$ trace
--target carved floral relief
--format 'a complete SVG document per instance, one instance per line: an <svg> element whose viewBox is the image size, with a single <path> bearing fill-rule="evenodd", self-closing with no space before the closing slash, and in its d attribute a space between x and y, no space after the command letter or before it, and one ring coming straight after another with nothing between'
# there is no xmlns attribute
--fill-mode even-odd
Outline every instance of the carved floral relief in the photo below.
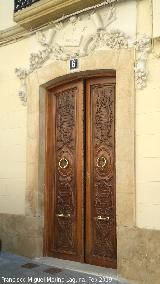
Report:
<svg viewBox="0 0 160 284"><path fill-rule="evenodd" d="M105 13L100 13L99 9L92 11L86 15L72 16L66 21L57 23L53 27L46 31L38 31L36 35L37 37L37 42L40 44L41 48L38 52L31 52L29 60L29 69L17 68L15 71L21 82L21 86L19 92L19 97L25 105L27 101L27 87L26 80L27 76L37 69L42 67L48 60L59 60L66 61L73 57L84 57L99 49L112 49L135 48L137 55L137 60L135 63L135 84L138 89L141 89L145 87L148 73L146 67L148 54L151 49L151 39L146 35L139 36L138 39L131 38L123 31L113 28L112 23L115 26L117 18L117 6L112 4L105 11ZM82 18L85 17L85 20Z"/></svg>

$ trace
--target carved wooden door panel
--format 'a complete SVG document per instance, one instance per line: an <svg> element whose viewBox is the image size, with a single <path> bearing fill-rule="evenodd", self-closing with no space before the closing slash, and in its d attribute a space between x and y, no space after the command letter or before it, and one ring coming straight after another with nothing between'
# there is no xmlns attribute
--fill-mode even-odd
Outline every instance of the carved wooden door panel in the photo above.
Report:
<svg viewBox="0 0 160 284"><path fill-rule="evenodd" d="M86 231L85 260L87 263L109 267L116 268L116 228L115 183L115 83L114 79L101 78L101 79L87 80L87 100L86 111L87 115L86 128L87 137L86 162L86 172L87 176L86 183Z"/></svg>
<svg viewBox="0 0 160 284"><path fill-rule="evenodd" d="M47 250L47 254L55 257L79 261L83 261L83 225L82 220L83 208L82 204L83 200L83 160L82 156L83 150L83 111L83 81L79 81L73 83L67 84L57 88L50 90L47 106L48 108L48 131L48 147L47 151L48 169L48 174L47 178L49 191L47 220L48 224Z"/></svg>
<svg viewBox="0 0 160 284"><path fill-rule="evenodd" d="M46 235L45 239L46 255L108 267L116 267L116 209L115 186L115 78L104 77L95 79L80 80L57 87L50 90L47 101L47 175L46 179L47 183L46 214Z"/></svg>

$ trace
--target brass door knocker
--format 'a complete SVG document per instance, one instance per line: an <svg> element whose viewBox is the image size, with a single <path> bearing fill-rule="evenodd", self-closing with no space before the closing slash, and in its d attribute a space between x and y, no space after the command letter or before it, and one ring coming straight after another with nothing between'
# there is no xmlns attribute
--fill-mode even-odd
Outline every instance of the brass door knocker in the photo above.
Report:
<svg viewBox="0 0 160 284"><path fill-rule="evenodd" d="M65 158L61 158L59 161L59 167L62 169L66 169L68 167L69 163L69 161Z"/></svg>
<svg viewBox="0 0 160 284"><path fill-rule="evenodd" d="M97 158L97 166L98 168L102 168L102 169L106 166L107 162L107 159L103 156L99 156L101 157Z"/></svg>

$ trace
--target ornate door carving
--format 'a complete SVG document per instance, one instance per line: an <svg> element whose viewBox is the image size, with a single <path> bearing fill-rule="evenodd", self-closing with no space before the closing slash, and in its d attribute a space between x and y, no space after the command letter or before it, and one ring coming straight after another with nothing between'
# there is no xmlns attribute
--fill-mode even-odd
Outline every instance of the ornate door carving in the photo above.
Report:
<svg viewBox="0 0 160 284"><path fill-rule="evenodd" d="M102 79L87 80L87 111L87 119L86 123L87 127L87 132L86 169L87 174L86 187L86 202L87 206L86 211L86 235L85 258L86 262L92 264L110 267L116 267L116 217L115 194L115 124L115 86L114 79L100 78Z"/></svg>
<svg viewBox="0 0 160 284"><path fill-rule="evenodd" d="M82 177L83 171L83 161L82 157L83 149L83 120L82 116L83 102L83 81L78 81L51 90L48 99L48 147L47 151L48 157L48 164L49 168L47 177L48 183L47 187L49 188L48 209L48 242L47 246L48 254L52 256L74 260L83 261L83 230L82 221L83 207L78 205L82 204L83 190L83 181Z"/></svg>
<svg viewBox="0 0 160 284"><path fill-rule="evenodd" d="M107 78L90 79L86 80L86 84L81 80L58 87L49 91L47 106L48 119L47 123L48 127L47 132L47 161L48 166L47 175L47 186L48 190L47 207L47 235L46 240L47 254L51 256L94 264L109 267L116 267L116 222L115 199L115 131L114 127L115 107L115 78ZM84 141L86 141L86 151L84 147ZM85 84L87 89L82 89Z"/></svg>

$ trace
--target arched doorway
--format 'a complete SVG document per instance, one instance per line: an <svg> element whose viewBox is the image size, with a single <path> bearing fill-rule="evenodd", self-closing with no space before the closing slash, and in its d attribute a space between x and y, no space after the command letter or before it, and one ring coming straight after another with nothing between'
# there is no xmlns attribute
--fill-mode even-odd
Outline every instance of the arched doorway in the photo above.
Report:
<svg viewBox="0 0 160 284"><path fill-rule="evenodd" d="M107 74L101 74L90 77L79 76L79 79L62 82L49 88L47 95L46 112L47 116L46 145L46 180L45 229L46 233L45 246L45 254L49 256L78 261L103 266L115 268L117 264L116 221L116 205L115 148L115 73L112 72Z"/></svg>

